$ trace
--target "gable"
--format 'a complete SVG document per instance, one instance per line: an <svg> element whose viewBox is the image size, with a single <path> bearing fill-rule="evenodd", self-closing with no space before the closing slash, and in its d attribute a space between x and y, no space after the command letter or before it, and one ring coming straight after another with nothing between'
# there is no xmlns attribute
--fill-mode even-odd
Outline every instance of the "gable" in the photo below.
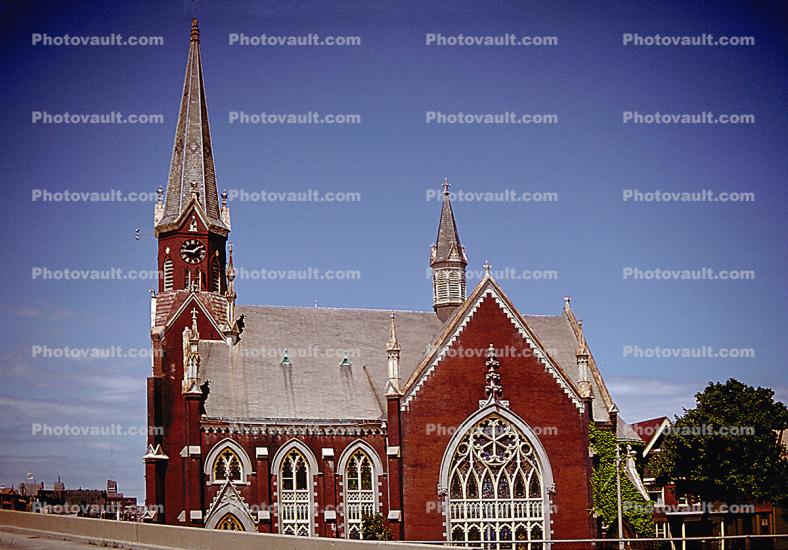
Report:
<svg viewBox="0 0 788 550"><path fill-rule="evenodd" d="M570 378L537 337L491 276L487 274L477 286L472 295L460 309L451 317L441 333L433 342L431 346L432 352L426 356L419 366L403 387L403 394L401 402L401 410L406 411L411 401L416 398L425 383L450 352L456 351L455 347L461 335L486 300L492 300L529 347L531 355L539 361L580 413L584 412L584 404L576 387Z"/></svg>

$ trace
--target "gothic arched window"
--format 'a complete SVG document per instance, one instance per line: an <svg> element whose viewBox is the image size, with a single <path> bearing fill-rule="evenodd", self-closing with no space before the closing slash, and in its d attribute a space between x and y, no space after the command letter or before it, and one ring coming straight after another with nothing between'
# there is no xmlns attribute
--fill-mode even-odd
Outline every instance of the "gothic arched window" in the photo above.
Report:
<svg viewBox="0 0 788 550"><path fill-rule="evenodd" d="M346 528L347 538L356 539L362 539L361 527L363 515L377 513L376 492L376 485L377 473L370 457L365 451L359 449L352 454L348 461L344 473L344 488L345 510L347 524Z"/></svg>
<svg viewBox="0 0 788 550"><path fill-rule="evenodd" d="M237 454L231 448L225 448L216 458L213 467L213 479L216 481L241 481L243 474L241 462Z"/></svg>
<svg viewBox="0 0 788 550"><path fill-rule="evenodd" d="M279 472L279 497L280 533L299 536L310 536L312 519L311 498L311 474L308 462L299 450L294 448L288 452L282 460Z"/></svg>
<svg viewBox="0 0 788 550"><path fill-rule="evenodd" d="M235 515L231 513L228 513L220 519L216 525L216 529L221 530L245 531L244 527Z"/></svg>
<svg viewBox="0 0 788 550"><path fill-rule="evenodd" d="M534 448L524 434L513 424L497 414L491 414L478 422L462 437L451 459L448 480L448 517L451 542L480 541L485 548L531 550L540 546L527 541L543 539L545 524L543 483Z"/></svg>

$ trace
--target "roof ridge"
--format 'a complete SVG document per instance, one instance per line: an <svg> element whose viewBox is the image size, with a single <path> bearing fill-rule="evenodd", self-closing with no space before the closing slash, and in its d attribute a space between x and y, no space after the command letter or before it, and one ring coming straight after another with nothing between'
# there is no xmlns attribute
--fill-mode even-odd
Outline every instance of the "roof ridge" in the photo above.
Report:
<svg viewBox="0 0 788 550"><path fill-rule="evenodd" d="M369 311L389 313L393 312L398 313L419 313L435 315L436 314L432 311L383 308L342 307L324 306L320 306L316 307L312 306L294 305L256 304L240 304L235 307L258 307L285 309L329 310L342 311Z"/></svg>

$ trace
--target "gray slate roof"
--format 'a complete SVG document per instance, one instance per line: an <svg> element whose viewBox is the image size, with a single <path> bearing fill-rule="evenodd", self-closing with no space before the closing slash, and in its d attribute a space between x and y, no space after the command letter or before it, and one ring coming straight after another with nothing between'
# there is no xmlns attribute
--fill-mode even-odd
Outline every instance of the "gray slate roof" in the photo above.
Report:
<svg viewBox="0 0 788 550"><path fill-rule="evenodd" d="M245 328L240 342L233 348L222 342L201 341L200 346L203 376L211 381L205 412L212 418L268 421L277 420L335 420L356 421L381 419L385 414L384 390L387 376L386 344L389 334L390 310L257 306L238 306L237 313L245 315ZM397 334L401 347L400 372L403 383L414 372L442 325L434 312L396 311L395 316ZM526 316L526 321L559 364L576 383L578 375L575 357L577 342L566 316ZM593 413L596 420L609 420L597 386L593 381L594 401ZM285 349L292 364L288 367L281 365ZM351 367L340 366L347 351Z"/></svg>
<svg viewBox="0 0 788 550"><path fill-rule="evenodd" d="M579 370L577 366L576 353L578 342L567 318L563 315L556 316L525 316L528 326L532 329L551 355L576 384L579 380ZM608 421L609 417L605 403L601 396L601 391L596 380L592 377L591 382L594 399L592 405L593 418L598 421Z"/></svg>
<svg viewBox="0 0 788 550"><path fill-rule="evenodd" d="M176 221L189 201L193 182L199 194L199 200L211 224L224 228L225 224L221 220L205 93L199 43L199 30L194 19L191 36L181 104L177 122L163 216L156 226L162 226Z"/></svg>

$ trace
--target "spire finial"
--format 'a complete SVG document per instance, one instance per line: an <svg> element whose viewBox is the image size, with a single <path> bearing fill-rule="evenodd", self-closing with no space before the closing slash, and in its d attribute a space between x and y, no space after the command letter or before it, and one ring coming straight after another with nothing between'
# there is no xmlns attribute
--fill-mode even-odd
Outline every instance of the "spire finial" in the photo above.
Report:
<svg viewBox="0 0 788 550"><path fill-rule="evenodd" d="M572 299L570 295L569 297L568 295L563 297L564 303L564 308L565 310L569 310L571 307L571 303Z"/></svg>
<svg viewBox="0 0 788 550"><path fill-rule="evenodd" d="M195 42L199 43L200 38L199 27L197 18L192 18L192 22L190 38L190 42Z"/></svg>
<svg viewBox="0 0 788 550"><path fill-rule="evenodd" d="M490 275L491 269L492 267L490 263L486 260L484 261L483 267L485 274L486 275Z"/></svg>
<svg viewBox="0 0 788 550"><path fill-rule="evenodd" d="M227 204L228 193L225 189L221 194L222 204L222 208L226 208Z"/></svg>
<svg viewBox="0 0 788 550"><path fill-rule="evenodd" d="M444 197L449 195L449 190L450 186L448 178L449 177L445 177L442 185Z"/></svg>
<svg viewBox="0 0 788 550"><path fill-rule="evenodd" d="M390 333L389 338L387 344L387 351L400 351L400 347L396 333L395 322L395 316L393 312L391 312L390 317Z"/></svg>

